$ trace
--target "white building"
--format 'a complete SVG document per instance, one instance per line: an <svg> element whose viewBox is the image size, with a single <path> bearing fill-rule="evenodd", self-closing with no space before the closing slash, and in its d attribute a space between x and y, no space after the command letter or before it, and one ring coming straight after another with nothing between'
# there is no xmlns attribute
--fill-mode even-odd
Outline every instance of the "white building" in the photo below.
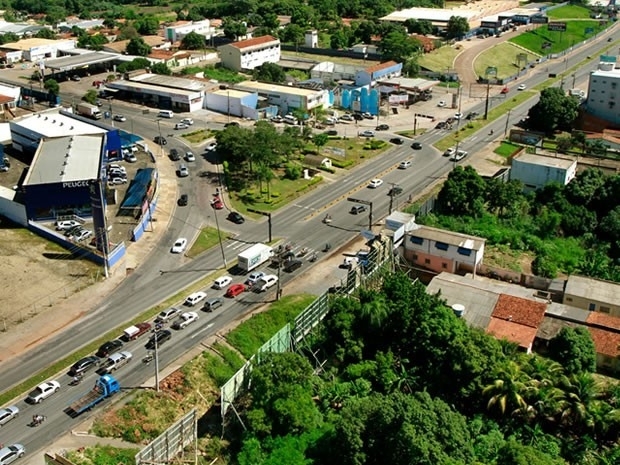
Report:
<svg viewBox="0 0 620 465"><path fill-rule="evenodd" d="M563 185L567 184L575 177L577 168L577 162L573 160L523 153L512 159L510 175L511 180L515 179L521 181L524 185L525 190L536 190L541 188L551 182L557 182Z"/></svg>
<svg viewBox="0 0 620 465"><path fill-rule="evenodd" d="M615 63L599 63L599 69L591 73L589 79L589 88L587 100L587 112L592 115L610 122L615 125L620 124L620 69L615 69Z"/></svg>
<svg viewBox="0 0 620 465"><path fill-rule="evenodd" d="M205 39L210 39L215 29L211 28L210 21L206 19L201 21L185 22L170 26L165 28L165 38L172 42L182 41L185 36L192 32L194 32L205 37Z"/></svg>
<svg viewBox="0 0 620 465"><path fill-rule="evenodd" d="M255 93L262 97L271 105L279 106L281 114L285 114L296 109L300 109L309 111L315 108L322 106L325 108L331 107L332 103L329 91L323 90L308 89L253 81L245 81L235 85L235 88L246 92Z"/></svg>
<svg viewBox="0 0 620 465"><path fill-rule="evenodd" d="M72 39L65 39L59 40L35 38L30 38L21 40L17 42L3 44L0 49L7 51L21 52L21 58L27 61L36 62L51 58L57 58L60 51L70 50L76 48L76 41Z"/></svg>
<svg viewBox="0 0 620 465"><path fill-rule="evenodd" d="M219 47L220 57L223 66L236 71L240 71L244 69L253 69L267 62L276 63L281 60L280 40L270 36L259 37L228 44Z"/></svg>

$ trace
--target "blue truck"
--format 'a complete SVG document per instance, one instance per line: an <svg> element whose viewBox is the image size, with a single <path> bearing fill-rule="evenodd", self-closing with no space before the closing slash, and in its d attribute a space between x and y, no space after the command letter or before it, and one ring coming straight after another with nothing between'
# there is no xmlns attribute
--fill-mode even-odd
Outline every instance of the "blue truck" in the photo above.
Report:
<svg viewBox="0 0 620 465"><path fill-rule="evenodd" d="M71 404L66 410L67 414L72 417L76 417L85 411L90 409L103 400L120 391L120 383L112 376L108 374L102 376L97 380L93 389Z"/></svg>

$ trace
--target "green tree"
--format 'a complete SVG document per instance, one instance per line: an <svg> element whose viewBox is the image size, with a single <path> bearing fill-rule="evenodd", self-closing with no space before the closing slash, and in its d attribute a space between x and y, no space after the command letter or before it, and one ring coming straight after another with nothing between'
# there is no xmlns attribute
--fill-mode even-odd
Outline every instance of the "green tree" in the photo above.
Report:
<svg viewBox="0 0 620 465"><path fill-rule="evenodd" d="M181 42L181 48L188 50L197 50L205 48L206 44L206 40L204 36L192 31L183 38Z"/></svg>
<svg viewBox="0 0 620 465"><path fill-rule="evenodd" d="M151 47L146 43L142 37L131 38L126 48L126 53L130 55L143 56L147 56L151 51Z"/></svg>
<svg viewBox="0 0 620 465"><path fill-rule="evenodd" d="M280 31L280 38L283 42L288 43L293 43L297 49L299 45L303 43L305 35L304 29L298 24L290 23L285 28Z"/></svg>
<svg viewBox="0 0 620 465"><path fill-rule="evenodd" d="M159 29L159 22L155 16L147 15L135 21L134 26L137 31L140 35L156 35Z"/></svg>
<svg viewBox="0 0 620 465"><path fill-rule="evenodd" d="M35 37L45 39L55 39L56 35L52 29L45 28L40 30L35 34Z"/></svg>
<svg viewBox="0 0 620 465"><path fill-rule="evenodd" d="M560 331L549 343L549 356L563 366L564 370L569 374L576 374L586 372L593 373L596 368L596 352L591 335L585 327L563 327Z"/></svg>
<svg viewBox="0 0 620 465"><path fill-rule="evenodd" d="M605 176L601 170L599 169L588 168L577 175L564 189L564 194L569 203L576 205L589 206L592 201L596 199L596 195L605 184Z"/></svg>
<svg viewBox="0 0 620 465"><path fill-rule="evenodd" d="M477 217L483 213L487 187L481 176L470 166L463 167L458 166L451 171L437 198L439 209L442 213L452 215L461 215Z"/></svg>
<svg viewBox="0 0 620 465"><path fill-rule="evenodd" d="M57 81L53 79L48 79L44 81L44 87L48 92L50 94L55 96L59 94L60 90L60 87Z"/></svg>
<svg viewBox="0 0 620 465"><path fill-rule="evenodd" d="M255 80L273 83L283 83L286 79L286 75L283 68L275 63L266 62L261 65L257 67L253 70L253 77Z"/></svg>
<svg viewBox="0 0 620 465"><path fill-rule="evenodd" d="M385 60L394 60L398 62L405 62L410 57L416 54L421 49L421 45L419 41L408 36L405 30L401 28L402 29L396 29L383 36L380 45L382 57Z"/></svg>
<svg viewBox="0 0 620 465"><path fill-rule="evenodd" d="M232 40L237 40L241 37L247 35L247 27L244 23L240 21L236 21L230 18L225 18L223 24L224 36Z"/></svg>
<svg viewBox="0 0 620 465"><path fill-rule="evenodd" d="M93 105L95 105L97 100L97 94L96 90L92 89L91 89L86 92L82 98L82 100Z"/></svg>
<svg viewBox="0 0 620 465"><path fill-rule="evenodd" d="M151 70L154 74L165 75L172 75L172 71L165 62L160 62L160 63L156 63L151 66Z"/></svg>
<svg viewBox="0 0 620 465"><path fill-rule="evenodd" d="M521 416L526 415L532 410L526 401L526 397L534 387L529 376L525 373L521 371L520 367L517 363L510 361L499 372L494 382L484 388L482 392L483 396L489 399L486 407L490 410L498 410L501 415L513 415Z"/></svg>
<svg viewBox="0 0 620 465"><path fill-rule="evenodd" d="M329 140L329 136L325 133L319 133L314 135L312 140L314 144L317 148L317 153L320 153L320 149L324 146L326 145Z"/></svg>
<svg viewBox="0 0 620 465"><path fill-rule="evenodd" d="M16 34L12 32L5 32L7 33L0 34L0 45L6 44L7 43L16 42L20 40L20 37Z"/></svg>
<svg viewBox="0 0 620 465"><path fill-rule="evenodd" d="M458 16L453 16L449 19L446 30L448 38L462 38L470 30L468 22L466 18Z"/></svg>
<svg viewBox="0 0 620 465"><path fill-rule="evenodd" d="M514 216L519 205L524 198L523 191L523 185L520 181L512 180L505 182L498 178L492 178L487 184L487 190L486 199L489 210L497 214L501 217L510 216Z"/></svg>
<svg viewBox="0 0 620 465"><path fill-rule="evenodd" d="M513 439L505 444L499 451L497 463L504 465L567 465L564 460L551 457L533 447L521 444Z"/></svg>
<svg viewBox="0 0 620 465"><path fill-rule="evenodd" d="M345 31L345 28L343 28L333 32L330 37L330 47L333 49L341 49L345 48L349 46L349 37ZM350 30L350 28L346 28L346 30Z"/></svg>
<svg viewBox="0 0 620 465"><path fill-rule="evenodd" d="M550 134L557 130L570 130L574 122L578 115L578 102L571 97L566 95L562 89L551 87L547 87L541 92L539 100L528 112L529 120L529 124L541 131Z"/></svg>
<svg viewBox="0 0 620 465"><path fill-rule="evenodd" d="M569 136L561 136L556 139L556 149L558 152L566 154L567 153L571 150L574 145L574 141L575 142L573 138Z"/></svg>

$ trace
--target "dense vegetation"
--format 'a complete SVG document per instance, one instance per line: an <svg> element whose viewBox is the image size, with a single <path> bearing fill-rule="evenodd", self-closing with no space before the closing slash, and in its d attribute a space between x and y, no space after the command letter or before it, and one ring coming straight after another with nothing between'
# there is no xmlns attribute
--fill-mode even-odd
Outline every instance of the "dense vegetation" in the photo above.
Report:
<svg viewBox="0 0 620 465"><path fill-rule="evenodd" d="M554 182L533 194L523 194L521 182L513 181L505 183L499 180L486 181L470 166L464 168L458 167L451 172L439 195L436 213L419 218L419 222L486 238L489 245L509 247L513 251L532 252L537 256L531 266L534 274L545 277L554 277L559 273L577 273L588 276L616 281L620 281L620 175L606 176L599 169L587 169L579 174L566 187Z"/></svg>
<svg viewBox="0 0 620 465"><path fill-rule="evenodd" d="M615 383L599 384L590 372L593 353L586 333L574 334L570 328L557 344L556 357L567 357L565 341L581 339L581 361L566 372L559 363L516 351L515 347L469 327L436 297L428 295L423 286L400 274L387 275L380 290L361 290L358 298L335 299L313 348L312 362L297 353L267 354L252 372L251 390L245 399L237 403L244 427L232 417L230 421L240 429L226 428L235 439L233 461L242 465L286 464L403 465L429 464L541 465L618 463L620 452L617 441L620 430L620 389Z"/></svg>

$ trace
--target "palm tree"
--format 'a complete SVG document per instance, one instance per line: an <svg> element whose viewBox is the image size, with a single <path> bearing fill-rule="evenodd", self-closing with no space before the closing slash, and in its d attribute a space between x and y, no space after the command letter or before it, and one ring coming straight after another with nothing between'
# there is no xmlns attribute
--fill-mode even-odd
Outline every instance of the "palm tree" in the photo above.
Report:
<svg viewBox="0 0 620 465"><path fill-rule="evenodd" d="M599 389L593 377L588 373L583 373L574 375L570 377L565 377L562 383L563 392L563 397L560 403L560 422L566 426L582 428L585 427L589 429L594 426L594 419L590 411L598 393Z"/></svg>
<svg viewBox="0 0 620 465"><path fill-rule="evenodd" d="M533 409L526 401L526 396L531 394L535 389L534 384L529 376L521 370L517 363L510 361L504 368L499 371L497 378L494 382L483 389L482 395L489 398L487 406L488 410L498 409L502 416L508 412L512 415L530 415Z"/></svg>

